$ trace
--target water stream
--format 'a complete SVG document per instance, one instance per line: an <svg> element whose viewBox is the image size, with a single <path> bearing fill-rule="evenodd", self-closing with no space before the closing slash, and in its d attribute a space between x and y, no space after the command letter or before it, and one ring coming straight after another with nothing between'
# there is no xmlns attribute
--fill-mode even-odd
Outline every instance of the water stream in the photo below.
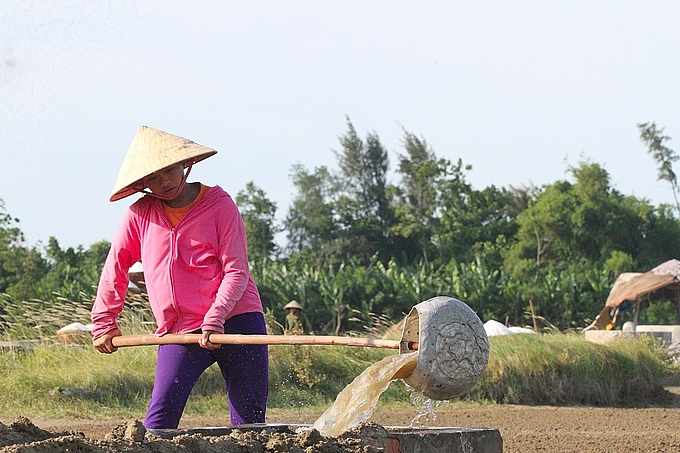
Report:
<svg viewBox="0 0 680 453"><path fill-rule="evenodd" d="M388 356L367 368L339 393L333 405L322 414L313 425L324 437L336 437L360 423L367 421L372 414L380 396L387 388L392 380L407 377L417 364L417 352L406 354L400 354Z"/></svg>

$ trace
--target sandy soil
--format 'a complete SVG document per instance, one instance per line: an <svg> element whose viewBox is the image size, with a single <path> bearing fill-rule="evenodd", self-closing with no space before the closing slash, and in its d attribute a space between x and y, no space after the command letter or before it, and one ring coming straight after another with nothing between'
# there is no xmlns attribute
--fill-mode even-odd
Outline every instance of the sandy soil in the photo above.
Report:
<svg viewBox="0 0 680 453"><path fill-rule="evenodd" d="M439 408L436 413L436 419L428 421L426 425L498 429L503 439L504 452L553 452L557 453L570 452L680 452L680 388L668 388L669 392L653 407L633 408L555 407L537 406L493 405ZM31 419L35 426L51 432L76 431L84 433L87 439L103 439L126 420L51 420ZM377 410L369 421L385 426L409 426L419 411L414 408L398 410ZM283 414L271 413L268 417L268 423L311 424L321 414L300 412ZM187 417L183 419L181 427L229 426L229 421L226 417ZM11 420L0 420L8 424Z"/></svg>

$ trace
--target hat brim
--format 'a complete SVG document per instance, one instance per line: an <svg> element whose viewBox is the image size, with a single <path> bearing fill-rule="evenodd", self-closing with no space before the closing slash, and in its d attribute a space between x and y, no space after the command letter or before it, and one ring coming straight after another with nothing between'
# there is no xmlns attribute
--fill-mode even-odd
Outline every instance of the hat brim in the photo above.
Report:
<svg viewBox="0 0 680 453"><path fill-rule="evenodd" d="M142 180L145 177L156 171L160 170L163 168L156 170L152 171L146 174L134 182L112 194L109 200L111 202L117 201L139 192L142 192L143 187ZM217 150L212 152L192 158L195 164L217 153ZM169 166L173 165L182 161L181 160L172 164L168 165Z"/></svg>
<svg viewBox="0 0 680 453"><path fill-rule="evenodd" d="M190 161L197 163L217 153L217 151L184 138L145 126L141 126L134 138L129 148L120 170L110 198L111 202L119 200L142 190L141 179L155 172L181 162Z"/></svg>

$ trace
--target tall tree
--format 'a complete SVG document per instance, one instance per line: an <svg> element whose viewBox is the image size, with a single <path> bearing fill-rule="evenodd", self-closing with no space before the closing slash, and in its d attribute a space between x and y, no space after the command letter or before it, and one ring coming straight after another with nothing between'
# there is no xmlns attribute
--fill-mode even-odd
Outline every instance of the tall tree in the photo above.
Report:
<svg viewBox="0 0 680 453"><path fill-rule="evenodd" d="M654 122L650 122L638 124L641 140L645 143L648 148L648 153L652 155L658 165L658 176L657 180L663 180L668 181L671 185L678 213L680 213L680 204L678 200L678 184L677 177L672 167L672 163L676 161L680 158L673 150L663 144L671 138L662 134L665 128L658 128Z"/></svg>
<svg viewBox="0 0 680 453"><path fill-rule="evenodd" d="M583 260L599 266L616 250L636 256L642 239L643 220L628 199L610 187L608 172L598 164L582 160L579 165L568 168L576 182L559 181L547 186L535 194L527 209L520 213L517 220L519 230L507 256L515 258L506 260L506 264L518 263L517 259L532 259L535 268L548 266L558 270L563 269L571 262Z"/></svg>
<svg viewBox="0 0 680 453"><path fill-rule="evenodd" d="M28 247L25 243L24 235L19 226L19 220L11 216L5 209L4 201L0 198L0 292L7 293L16 300L20 300L44 296L39 291L39 283L48 271L48 265L39 250L35 247Z"/></svg>
<svg viewBox="0 0 680 453"><path fill-rule="evenodd" d="M454 259L458 262L468 263L474 260L481 250L492 251L486 246L482 247L482 244L493 244L515 235L517 229L515 221L514 200L510 192L504 189L499 189L492 185L480 191L474 189L461 178L457 177L447 182L448 190L442 192L442 212L440 240L442 252L447 259ZM497 261L489 264L497 268L501 267L500 256L497 256ZM460 162L454 169L460 172Z"/></svg>
<svg viewBox="0 0 680 453"><path fill-rule="evenodd" d="M375 252L384 258L388 258L389 229L394 222L394 215L388 192L387 174L389 167L388 155L376 133L368 133L365 143L358 135L351 121L347 118L348 131L340 137L341 150L335 152L340 170L336 178L340 191L337 202L337 211L343 225L343 231L348 255L361 257L366 263Z"/></svg>
<svg viewBox="0 0 680 453"><path fill-rule="evenodd" d="M420 139L412 133L405 131L402 141L406 154L399 155L398 172L401 176L401 187L398 192L399 202L396 210L399 221L392 231L397 235L411 240L418 244L423 261L428 264L435 249L434 239L440 220L440 212L439 208L440 200L439 183L446 174L448 161L437 158L434 152L424 139Z"/></svg>
<svg viewBox="0 0 680 453"><path fill-rule="evenodd" d="M40 286L45 293L57 292L62 296L74 301L80 300L80 293L93 294L98 283L104 263L106 259L110 245L109 241L101 241L94 244L88 249L81 246L62 249L56 237L50 237L45 252L46 260L49 266L49 270L41 281Z"/></svg>
<svg viewBox="0 0 680 453"><path fill-rule="evenodd" d="M323 166L316 168L313 173L308 172L302 164L296 164L292 167L291 178L297 191L284 223L284 227L287 232L288 246L289 253L300 252L307 250L318 255L322 262L331 253L336 241L338 228L334 205L333 196L336 191L330 174L327 168Z"/></svg>
<svg viewBox="0 0 680 453"><path fill-rule="evenodd" d="M248 255L251 260L257 260L270 259L275 256L278 251L278 247L274 240L276 234L281 230L276 224L275 216L277 207L275 202L268 199L265 192L251 181L246 184L246 188L238 193L235 199L236 204L238 205L245 225L248 245Z"/></svg>

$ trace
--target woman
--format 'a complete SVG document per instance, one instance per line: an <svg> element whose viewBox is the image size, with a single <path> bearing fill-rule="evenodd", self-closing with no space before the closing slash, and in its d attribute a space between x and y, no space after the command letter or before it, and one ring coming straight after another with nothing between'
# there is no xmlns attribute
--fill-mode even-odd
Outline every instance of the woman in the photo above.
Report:
<svg viewBox="0 0 680 453"><path fill-rule="evenodd" d="M110 201L116 201L138 192L146 194L131 205L123 217L113 240L101 278L92 312L94 347L102 353L116 352L111 339L122 334L115 321L122 310L128 285L128 270L138 259L142 261L149 301L158 325L156 334L202 333L199 343L188 345L171 344L159 346L154 386L144 424L147 429L176 429L190 393L200 375L213 363L218 363L225 381L232 426L247 423L264 423L268 390L268 354L266 345L220 345L209 342L211 333L267 334L259 293L249 271L245 230L241 216L231 197L218 186L209 187L197 182L187 183L187 178L193 164L216 154L214 150L165 132L142 126L136 134L121 167Z"/></svg>

